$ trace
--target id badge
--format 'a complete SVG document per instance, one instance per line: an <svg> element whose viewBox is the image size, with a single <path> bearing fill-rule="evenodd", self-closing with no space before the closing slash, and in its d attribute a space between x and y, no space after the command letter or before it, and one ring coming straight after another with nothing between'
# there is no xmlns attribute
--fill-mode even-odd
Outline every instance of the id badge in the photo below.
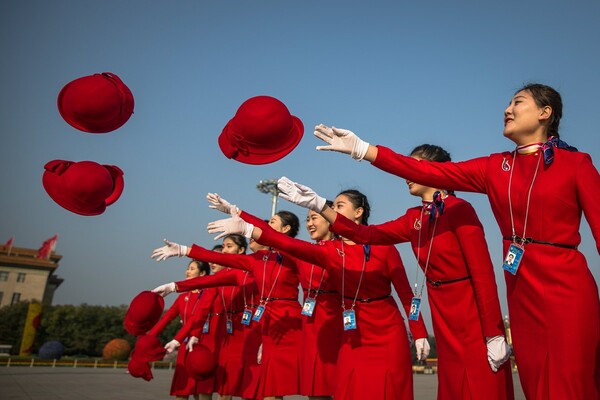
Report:
<svg viewBox="0 0 600 400"><path fill-rule="evenodd" d="M251 320L252 316L252 311L249 309L245 309L242 314L242 316L241 323L244 325L250 325Z"/></svg>
<svg viewBox="0 0 600 400"><path fill-rule="evenodd" d="M316 299L312 298L307 298L304 303L301 314L307 316L312 316L316 305Z"/></svg>
<svg viewBox="0 0 600 400"><path fill-rule="evenodd" d="M355 311L353 310L345 310L343 313L344 330L352 330L357 328L357 326L355 316Z"/></svg>
<svg viewBox="0 0 600 400"><path fill-rule="evenodd" d="M525 250L524 247L514 243L512 243L509 248L503 263L503 269L509 272L514 275L516 275L520 263Z"/></svg>
<svg viewBox="0 0 600 400"><path fill-rule="evenodd" d="M417 321L420 313L421 299L422 298L417 297L413 297L411 302L410 311L408 317L408 319L413 321Z"/></svg>
<svg viewBox="0 0 600 400"><path fill-rule="evenodd" d="M204 324L202 329L202 333L208 333L209 331L209 319L207 319Z"/></svg>
<svg viewBox="0 0 600 400"><path fill-rule="evenodd" d="M233 334L233 325L232 320L229 320L229 318L226 322L226 330L228 334Z"/></svg>
<svg viewBox="0 0 600 400"><path fill-rule="evenodd" d="M252 318L253 321L260 321L261 318L265 309L265 306L261 305L259 305L254 313L253 317Z"/></svg>

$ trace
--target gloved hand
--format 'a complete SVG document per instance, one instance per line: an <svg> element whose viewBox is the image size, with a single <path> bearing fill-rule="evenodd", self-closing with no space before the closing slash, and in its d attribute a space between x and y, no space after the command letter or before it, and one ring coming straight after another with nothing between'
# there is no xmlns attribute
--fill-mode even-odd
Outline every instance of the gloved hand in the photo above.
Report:
<svg viewBox="0 0 600 400"><path fill-rule="evenodd" d="M163 261L171 257L175 256L182 257L187 255L188 250L187 246L176 244L178 243L171 242L164 238L166 245L160 248L155 249L152 254L151 258L156 259L157 262Z"/></svg>
<svg viewBox="0 0 600 400"><path fill-rule="evenodd" d="M261 345L259 347L257 354L257 364L261 364L262 360L262 342Z"/></svg>
<svg viewBox="0 0 600 400"><path fill-rule="evenodd" d="M175 282L171 282L171 283L164 284L159 286L152 290L152 292L156 293L164 297L176 291L176 287Z"/></svg>
<svg viewBox="0 0 600 400"><path fill-rule="evenodd" d="M487 341L487 351L488 361L491 368L493 372L497 372L501 365L509 359L512 352L511 347L507 344L504 336L499 335L494 337L486 337Z"/></svg>
<svg viewBox="0 0 600 400"><path fill-rule="evenodd" d="M416 350L417 360L422 361L426 360L428 355L430 351L430 346L428 342L427 338L420 338L415 340L415 346Z"/></svg>
<svg viewBox="0 0 600 400"><path fill-rule="evenodd" d="M193 351L193 346L196 345L199 341L199 339L197 337L193 336L191 336L188 341L186 347L187 351L189 352Z"/></svg>
<svg viewBox="0 0 600 400"><path fill-rule="evenodd" d="M322 211L326 203L326 199L317 195L311 188L292 181L286 177L281 177L278 181L277 190L278 188L278 196L284 199L302 207L307 208L318 213Z"/></svg>
<svg viewBox="0 0 600 400"><path fill-rule="evenodd" d="M180 342L174 339L173 339L164 346L165 350L166 348L167 353L171 353L175 350L180 346Z"/></svg>
<svg viewBox="0 0 600 400"><path fill-rule="evenodd" d="M220 233L213 240L217 240L229 234L240 234L250 239L255 225L245 222L235 211L230 218L210 222L207 226L208 233L214 234L215 233Z"/></svg>
<svg viewBox="0 0 600 400"><path fill-rule="evenodd" d="M231 204L226 200L222 198L216 193L208 193L206 197L209 203L210 203L209 208L212 208L227 214L233 214L233 212L239 213L237 206Z"/></svg>
<svg viewBox="0 0 600 400"><path fill-rule="evenodd" d="M329 144L329 146L317 146L316 149L318 150L335 151L350 155L356 160L362 160L365 156L370 144L362 140L355 134L351 131L346 129L340 129L333 127L328 127L322 124L320 124L315 127L314 135L318 138Z"/></svg>

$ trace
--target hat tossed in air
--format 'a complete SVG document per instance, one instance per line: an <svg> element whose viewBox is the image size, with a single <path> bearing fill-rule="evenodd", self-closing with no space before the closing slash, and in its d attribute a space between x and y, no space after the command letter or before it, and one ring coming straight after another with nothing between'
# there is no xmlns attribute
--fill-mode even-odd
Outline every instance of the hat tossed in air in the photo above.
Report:
<svg viewBox="0 0 600 400"><path fill-rule="evenodd" d="M92 161L83 161L77 162L62 160L54 160L49 162L44 166L43 185L46 191L53 200L62 207L72 212L82 215L89 216L102 214L108 206L114 203L121 195L124 187L123 172L120 168L112 165L101 165Z"/></svg>
<svg viewBox="0 0 600 400"><path fill-rule="evenodd" d="M267 96L255 96L243 102L232 119L227 123L219 137L218 142L221 150L226 157L241 162L249 164L265 164L277 161L291 152L298 144L303 136L304 128L302 121L291 114L285 104L273 97Z"/></svg>
<svg viewBox="0 0 600 400"><path fill-rule="evenodd" d="M143 335L157 323L163 313L164 307L164 298L158 294L151 291L143 291L136 296L131 302L124 320L124 326L127 332L133 335L138 336Z"/></svg>
<svg viewBox="0 0 600 400"><path fill-rule="evenodd" d="M152 335L142 335L137 338L131 357L143 362L161 361L164 357L166 353L166 349L163 346L160 341L156 336Z"/></svg>
<svg viewBox="0 0 600 400"><path fill-rule="evenodd" d="M135 377L142 378L147 381L153 380L153 375L149 363L137 359L131 358L128 363L128 371L131 376Z"/></svg>
<svg viewBox="0 0 600 400"><path fill-rule="evenodd" d="M134 99L130 90L116 74L105 72L78 78L70 82L63 87L58 96L57 102L59 113L68 124L81 131L92 133L105 133L113 131L125 124L133 113L134 105Z"/></svg>
<svg viewBox="0 0 600 400"><path fill-rule="evenodd" d="M195 345L191 351L186 354L185 365L186 370L190 376L196 379L206 378L213 374L217 365L214 354L205 346L201 345Z"/></svg>

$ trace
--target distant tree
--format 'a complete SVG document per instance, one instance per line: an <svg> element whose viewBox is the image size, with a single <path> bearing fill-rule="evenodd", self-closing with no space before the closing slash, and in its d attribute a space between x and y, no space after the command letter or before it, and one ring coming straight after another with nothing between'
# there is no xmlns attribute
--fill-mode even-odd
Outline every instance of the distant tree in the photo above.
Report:
<svg viewBox="0 0 600 400"><path fill-rule="evenodd" d="M26 302L21 302L15 305L5 306L0 308L0 334L0 344L5 344L12 345L11 354L19 354L23 330L28 310L29 302Z"/></svg>

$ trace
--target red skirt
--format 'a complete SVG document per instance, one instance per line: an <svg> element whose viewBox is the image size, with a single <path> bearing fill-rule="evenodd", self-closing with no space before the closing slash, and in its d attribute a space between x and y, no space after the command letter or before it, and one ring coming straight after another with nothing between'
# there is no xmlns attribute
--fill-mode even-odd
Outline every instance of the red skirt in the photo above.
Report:
<svg viewBox="0 0 600 400"><path fill-rule="evenodd" d="M240 397L250 399L260 399L263 397L259 395L258 388L261 366L257 361L257 356L259 348L262 342L261 324L252 320L249 326L244 325L244 341L241 354L243 366L240 379Z"/></svg>
<svg viewBox="0 0 600 400"><path fill-rule="evenodd" d="M334 398L349 400L377 399L382 400L413 400L413 382L411 356L407 332L404 320L393 298L389 297L384 300L374 301L370 303L360 303L355 306L357 329L344 331L338 361L336 388ZM345 307L349 310L352 300L348 300ZM343 320L339 319L338 323L343 326Z"/></svg>
<svg viewBox="0 0 600 400"><path fill-rule="evenodd" d="M262 327L262 359L259 383L259 394L264 397L300 394L300 367L299 344L301 340L301 330L302 326L301 313L301 306L297 300L274 300L268 303L261 319Z"/></svg>
<svg viewBox="0 0 600 400"><path fill-rule="evenodd" d="M245 333L244 326L241 322L241 313L233 315L231 320L233 329L231 333L227 333L227 320L224 315L219 321L217 328L218 335L217 336L219 352L218 361L218 366L215 374L216 384L216 392L220 395L224 395L241 396L241 384L240 380L242 376L242 355L245 338Z"/></svg>
<svg viewBox="0 0 600 400"><path fill-rule="evenodd" d="M330 396L334 395L336 365L343 331L341 301L339 294L319 294L312 317L302 316L302 336L300 357L301 363L300 379L301 385L300 394L306 396Z"/></svg>
<svg viewBox="0 0 600 400"><path fill-rule="evenodd" d="M438 400L470 399L477 400L498 400L513 399L514 395L510 362L506 362L495 374L491 369L487 359L487 348L473 288L470 279L438 287L428 284L428 297L431 310L433 327L437 345L438 361ZM499 320L498 325L502 326L503 322Z"/></svg>

